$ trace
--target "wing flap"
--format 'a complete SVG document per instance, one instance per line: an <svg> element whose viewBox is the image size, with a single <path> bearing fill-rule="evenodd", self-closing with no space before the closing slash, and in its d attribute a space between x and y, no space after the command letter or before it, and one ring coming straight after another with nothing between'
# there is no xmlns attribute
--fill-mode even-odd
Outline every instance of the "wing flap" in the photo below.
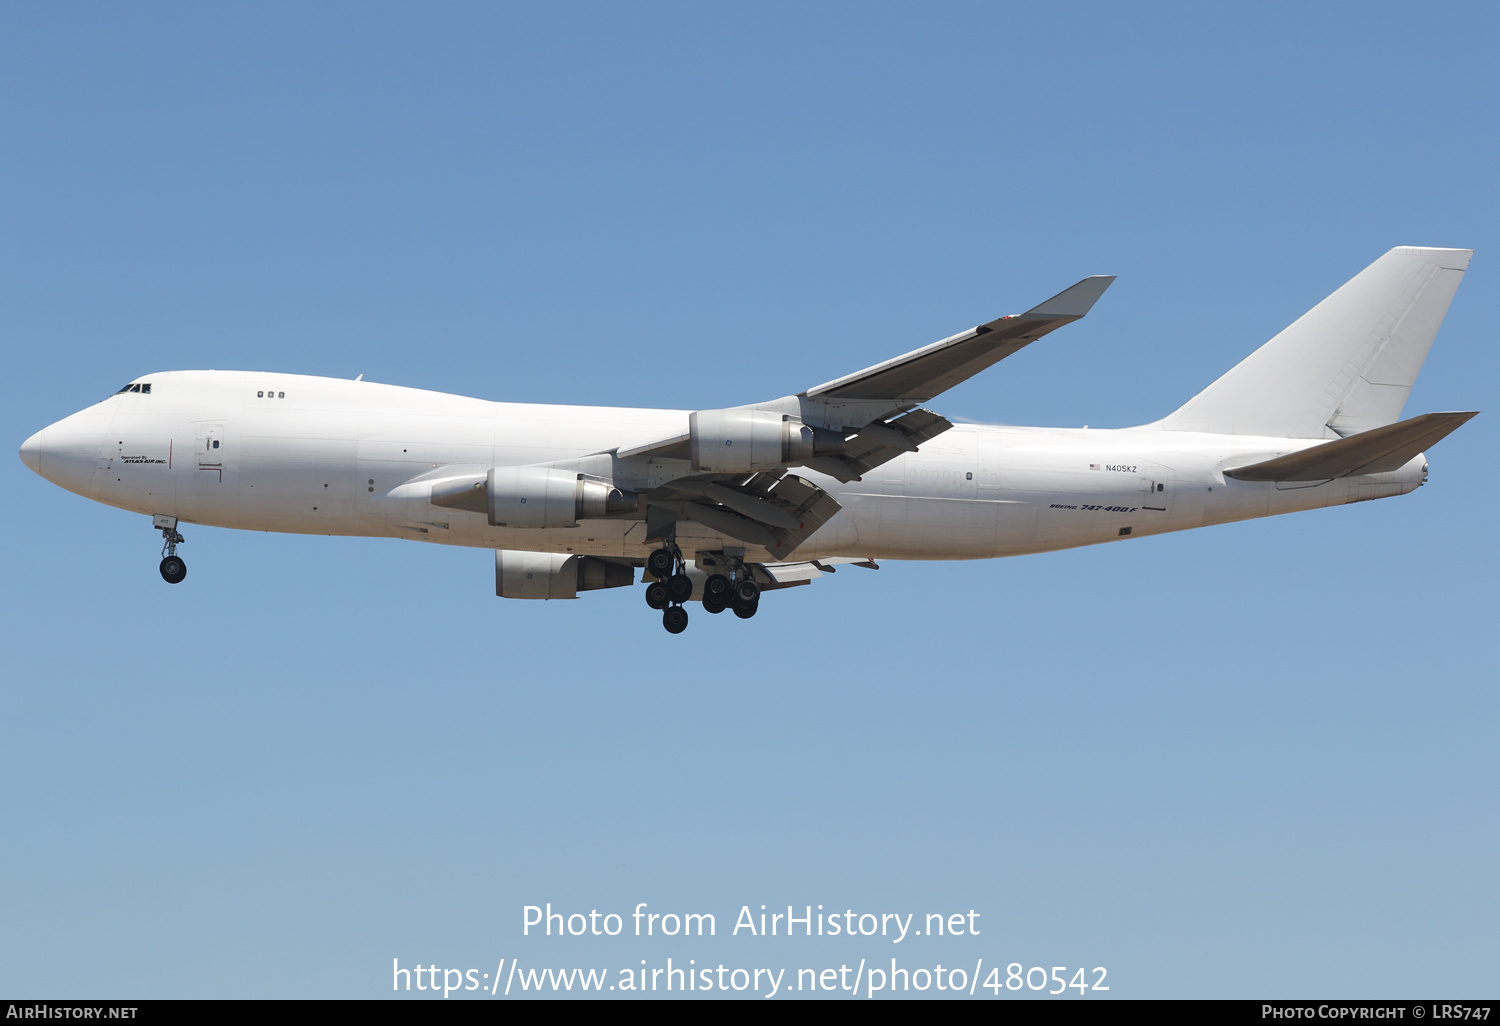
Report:
<svg viewBox="0 0 1500 1026"><path fill-rule="evenodd" d="M797 529L779 531L776 544L766 547L772 555L783 559L843 508L835 498L805 479L789 475L780 481L776 489L778 497L795 505L795 513L801 522Z"/></svg>
<svg viewBox="0 0 1500 1026"><path fill-rule="evenodd" d="M648 530L651 537L659 537L677 519L694 520L721 535L764 548L775 557L786 557L843 507L836 499L804 478L773 471L742 478L718 476L671 483L653 491L648 512Z"/></svg>
<svg viewBox="0 0 1500 1026"><path fill-rule="evenodd" d="M1226 477L1250 481L1324 481L1357 474L1374 474L1397 470L1416 455L1448 435L1477 414L1473 411L1431 413L1320 444L1278 458L1223 471Z"/></svg>
<svg viewBox="0 0 1500 1026"><path fill-rule="evenodd" d="M879 569L872 561L851 557L829 557L820 559L801 561L761 563L754 564L756 580L765 591L808 584L825 575L834 573L838 565L851 565L873 569Z"/></svg>
<svg viewBox="0 0 1500 1026"><path fill-rule="evenodd" d="M920 445L946 431L954 425L947 419L931 411L920 408L889 422L875 422L862 428L846 442L845 452L835 456L816 457L805 464L808 468L834 477L844 483L858 479L865 473L907 452L917 452Z"/></svg>

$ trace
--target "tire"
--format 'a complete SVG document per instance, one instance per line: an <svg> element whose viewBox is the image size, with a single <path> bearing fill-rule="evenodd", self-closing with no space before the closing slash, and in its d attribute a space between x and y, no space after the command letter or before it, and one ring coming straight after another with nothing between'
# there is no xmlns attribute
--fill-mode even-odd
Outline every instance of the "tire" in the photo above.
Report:
<svg viewBox="0 0 1500 1026"><path fill-rule="evenodd" d="M187 573L185 563L179 556L169 556L162 559L159 568L162 577L168 584L179 584L185 579Z"/></svg>
<svg viewBox="0 0 1500 1026"><path fill-rule="evenodd" d="M688 612L680 606L673 606L666 609L663 614L663 626L669 633L680 634L685 630L688 624Z"/></svg>
<svg viewBox="0 0 1500 1026"><path fill-rule="evenodd" d="M663 548L655 550L648 556L645 569L651 575L661 580L667 579L672 573L675 567L675 560L670 551Z"/></svg>
<svg viewBox="0 0 1500 1026"><path fill-rule="evenodd" d="M753 604L759 601L760 589L756 583L748 578L743 578L734 585L733 593L736 603Z"/></svg>
<svg viewBox="0 0 1500 1026"><path fill-rule="evenodd" d="M733 607L736 616L742 619L748 619L754 616L758 610L758 602L748 603L734 602Z"/></svg>
<svg viewBox="0 0 1500 1026"><path fill-rule="evenodd" d="M717 614L723 612L728 606L728 600L722 596L717 596L706 592L702 599L702 605L705 611L711 614Z"/></svg>
<svg viewBox="0 0 1500 1026"><path fill-rule="evenodd" d="M730 579L722 574L713 574L707 578L704 587L705 600L709 595L727 600L732 586Z"/></svg>
<svg viewBox="0 0 1500 1026"><path fill-rule="evenodd" d="M652 609L661 610L666 608L670 602L667 586L659 580L648 584L645 591L646 602Z"/></svg>
<svg viewBox="0 0 1500 1026"><path fill-rule="evenodd" d="M680 603L687 601L692 597L693 585L691 578L684 574L676 574L667 579L666 586L672 601Z"/></svg>

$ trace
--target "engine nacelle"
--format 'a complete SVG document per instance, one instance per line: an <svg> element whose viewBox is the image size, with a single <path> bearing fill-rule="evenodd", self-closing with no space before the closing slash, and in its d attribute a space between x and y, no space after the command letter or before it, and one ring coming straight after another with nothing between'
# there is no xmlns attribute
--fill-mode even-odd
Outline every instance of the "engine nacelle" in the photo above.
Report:
<svg viewBox="0 0 1500 1026"><path fill-rule="evenodd" d="M803 462L814 457L844 451L844 436L840 433L809 426L787 415L768 411L745 409L721 409L694 412L689 417L691 465L694 472L748 472L774 469Z"/></svg>
<svg viewBox="0 0 1500 1026"><path fill-rule="evenodd" d="M491 525L518 528L553 528L576 527L579 520L600 518L610 514L633 511L639 506L636 492L625 491L609 483L572 472L543 467L495 467L489 471L486 480L486 499L488 519Z"/></svg>
<svg viewBox="0 0 1500 1026"><path fill-rule="evenodd" d="M499 597L530 600L573 599L582 591L629 586L634 583L633 567L577 554L503 550L496 550L496 593Z"/></svg>

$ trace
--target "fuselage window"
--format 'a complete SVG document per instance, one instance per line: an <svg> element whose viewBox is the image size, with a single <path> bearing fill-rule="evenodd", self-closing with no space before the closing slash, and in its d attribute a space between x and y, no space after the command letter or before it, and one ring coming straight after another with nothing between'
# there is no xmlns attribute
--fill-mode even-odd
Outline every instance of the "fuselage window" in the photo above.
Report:
<svg viewBox="0 0 1500 1026"><path fill-rule="evenodd" d="M285 393L283 392L278 392L277 397L279 398L283 398L285 397Z"/></svg>
<svg viewBox="0 0 1500 1026"><path fill-rule="evenodd" d="M220 447L220 442L217 438L212 441L212 448L216 449Z"/></svg>
<svg viewBox="0 0 1500 1026"><path fill-rule="evenodd" d="M258 391L257 393L257 397L264 397L264 392L262 391Z"/></svg>

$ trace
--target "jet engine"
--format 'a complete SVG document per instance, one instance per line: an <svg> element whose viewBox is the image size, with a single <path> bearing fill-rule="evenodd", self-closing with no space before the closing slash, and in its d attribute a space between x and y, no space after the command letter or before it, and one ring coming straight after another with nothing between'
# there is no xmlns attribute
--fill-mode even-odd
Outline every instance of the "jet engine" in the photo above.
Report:
<svg viewBox="0 0 1500 1026"><path fill-rule="evenodd" d="M804 462L816 456L834 454L844 450L844 434L826 429L811 427L787 415L752 409L721 409L694 412L689 417L691 466L695 472L748 472L775 469Z"/></svg>
<svg viewBox="0 0 1500 1026"><path fill-rule="evenodd" d="M517 528L575 528L579 520L593 519L636 510L639 504L638 493L621 489L606 481L573 472L544 467L493 467L482 480L475 478L448 482L433 488L430 499L434 505L486 513L490 525Z"/></svg>
<svg viewBox="0 0 1500 1026"><path fill-rule="evenodd" d="M577 592L629 586L635 582L633 567L591 557L574 554L505 550L496 550L496 595L505 598L537 600L577 598Z"/></svg>

